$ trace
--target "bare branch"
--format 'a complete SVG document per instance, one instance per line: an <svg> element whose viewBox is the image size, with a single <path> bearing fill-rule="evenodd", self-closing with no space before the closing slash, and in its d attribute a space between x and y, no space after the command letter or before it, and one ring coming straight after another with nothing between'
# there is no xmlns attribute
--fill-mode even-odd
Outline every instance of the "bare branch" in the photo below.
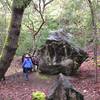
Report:
<svg viewBox="0 0 100 100"><path fill-rule="evenodd" d="M42 0L43 4L43 13L47 5L51 3L53 0L51 0L46 3L45 0Z"/></svg>
<svg viewBox="0 0 100 100"><path fill-rule="evenodd" d="M33 29L30 29L32 28L28 25L24 23L24 24L28 29L33 31Z"/></svg>
<svg viewBox="0 0 100 100"><path fill-rule="evenodd" d="M44 6L45 3L45 0L42 0Z"/></svg>
<svg viewBox="0 0 100 100"><path fill-rule="evenodd" d="M41 0L39 0L39 10L41 13Z"/></svg>
<svg viewBox="0 0 100 100"><path fill-rule="evenodd" d="M37 4L34 3L34 1L32 1L34 6L34 9L39 13L42 20L42 21L38 29L37 30L36 32L34 29L34 28L33 29L33 33L32 31L34 40L36 36L40 31L45 22L44 15L44 11L47 5L51 3L53 0L51 0L47 2L45 1L47 0L39 0L38 7ZM31 21L30 19L30 17L29 19L31 22L32 25L33 23L32 19ZM32 30L32 28L29 28L30 26L26 26L31 30ZM43 6L42 8L42 4L43 2ZM33 27L34 27L34 26L33 24L32 26Z"/></svg>
<svg viewBox="0 0 100 100"><path fill-rule="evenodd" d="M53 0L48 1L46 4L45 2L45 6L51 3Z"/></svg>
<svg viewBox="0 0 100 100"><path fill-rule="evenodd" d="M43 17L42 13L40 13L40 14L42 21L41 25L40 26L36 32L35 31L34 37L38 34L45 22L44 18Z"/></svg>
<svg viewBox="0 0 100 100"><path fill-rule="evenodd" d="M41 12L37 9L39 8L37 6L34 2L33 0L34 9L38 12Z"/></svg>
<svg viewBox="0 0 100 100"><path fill-rule="evenodd" d="M45 0L42 0L43 4L43 13L45 9Z"/></svg>
<svg viewBox="0 0 100 100"><path fill-rule="evenodd" d="M29 19L34 30L34 24L29 15L28 14L28 19Z"/></svg>

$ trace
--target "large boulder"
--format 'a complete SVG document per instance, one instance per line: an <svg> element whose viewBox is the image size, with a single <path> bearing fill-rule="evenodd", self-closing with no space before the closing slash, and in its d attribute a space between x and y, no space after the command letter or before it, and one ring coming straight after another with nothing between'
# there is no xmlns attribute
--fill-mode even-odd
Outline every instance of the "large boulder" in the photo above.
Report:
<svg viewBox="0 0 100 100"><path fill-rule="evenodd" d="M63 30L58 30L58 31L51 33L49 37L47 38L46 42L41 48L39 51L40 60L39 64L39 68L40 72L50 74L55 74L62 73L67 75L71 75L75 73L76 73L76 72L80 66L87 57L87 53L83 51L83 50L79 48L74 45L75 44L72 40L73 36L71 34L67 33Z"/></svg>
<svg viewBox="0 0 100 100"><path fill-rule="evenodd" d="M84 100L84 96L79 92L75 90L73 86L70 82L63 74L59 74L58 78L57 79L50 89L48 93L47 98L46 100Z"/></svg>

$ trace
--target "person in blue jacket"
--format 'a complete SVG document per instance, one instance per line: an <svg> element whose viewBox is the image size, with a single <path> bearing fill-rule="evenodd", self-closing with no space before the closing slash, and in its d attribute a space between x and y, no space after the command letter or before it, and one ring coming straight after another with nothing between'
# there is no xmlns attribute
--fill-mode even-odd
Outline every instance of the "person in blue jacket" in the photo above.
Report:
<svg viewBox="0 0 100 100"><path fill-rule="evenodd" d="M25 54L23 58L22 66L24 75L25 76L25 80L29 80L28 73L29 71L33 71L32 70L33 65L31 57L29 54Z"/></svg>

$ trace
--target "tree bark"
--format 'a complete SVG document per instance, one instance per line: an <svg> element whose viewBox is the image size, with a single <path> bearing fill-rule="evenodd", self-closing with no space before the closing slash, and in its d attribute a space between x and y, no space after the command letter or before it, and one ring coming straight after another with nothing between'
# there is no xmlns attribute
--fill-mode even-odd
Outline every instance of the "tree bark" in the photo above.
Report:
<svg viewBox="0 0 100 100"><path fill-rule="evenodd" d="M11 21L9 29L7 38L5 42L5 44L3 50L1 54L0 63L0 80L4 79L4 76L7 70L10 66L11 62L12 61L17 49L18 45L18 40L20 33L22 19L25 8L28 6L31 1L32 0L23 0L23 4L19 5L21 6L19 8L18 5L20 1L18 0L13 0L12 9L12 14Z"/></svg>

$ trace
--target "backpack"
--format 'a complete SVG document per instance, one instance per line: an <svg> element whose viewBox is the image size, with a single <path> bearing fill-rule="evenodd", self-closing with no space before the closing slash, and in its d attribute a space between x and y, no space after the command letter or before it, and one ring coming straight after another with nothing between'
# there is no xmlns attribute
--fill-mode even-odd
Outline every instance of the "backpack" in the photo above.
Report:
<svg viewBox="0 0 100 100"><path fill-rule="evenodd" d="M22 67L27 68L32 68L33 64L31 58L24 58L22 65Z"/></svg>

